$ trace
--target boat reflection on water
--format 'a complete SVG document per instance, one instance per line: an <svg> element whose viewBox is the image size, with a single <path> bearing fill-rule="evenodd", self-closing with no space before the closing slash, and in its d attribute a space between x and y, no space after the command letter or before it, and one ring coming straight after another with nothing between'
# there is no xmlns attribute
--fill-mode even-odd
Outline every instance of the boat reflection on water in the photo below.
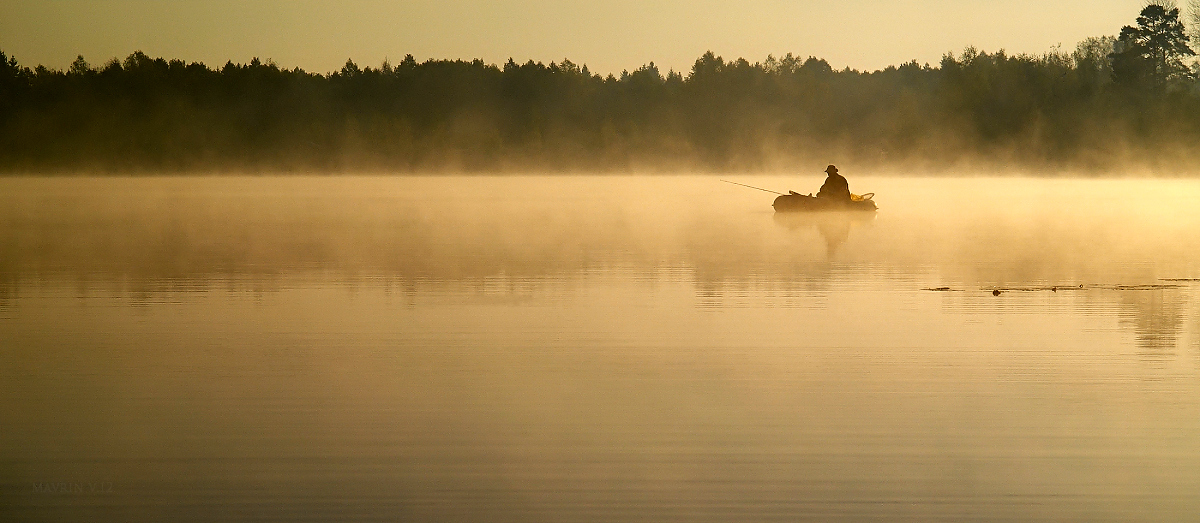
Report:
<svg viewBox="0 0 1200 523"><path fill-rule="evenodd" d="M774 212L774 220L776 224L792 231L802 231L811 230L814 226L826 243L826 252L828 257L832 258L840 247L849 237L852 229L860 226L867 225L873 222L876 216L875 212L850 211L821 211L817 212Z"/></svg>

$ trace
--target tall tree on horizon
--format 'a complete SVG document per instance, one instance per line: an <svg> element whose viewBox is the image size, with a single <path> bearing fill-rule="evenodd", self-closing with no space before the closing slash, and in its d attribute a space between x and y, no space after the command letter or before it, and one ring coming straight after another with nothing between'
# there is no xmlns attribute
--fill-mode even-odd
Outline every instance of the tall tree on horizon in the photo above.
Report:
<svg viewBox="0 0 1200 523"><path fill-rule="evenodd" d="M1136 19L1137 27L1129 26L1122 27L1112 59L1113 77L1116 83L1129 87L1150 87L1160 91L1173 82L1189 78L1192 72L1183 61L1183 57L1197 55L1189 46L1184 24L1179 20L1179 8L1168 9L1159 4L1153 3L1144 8Z"/></svg>

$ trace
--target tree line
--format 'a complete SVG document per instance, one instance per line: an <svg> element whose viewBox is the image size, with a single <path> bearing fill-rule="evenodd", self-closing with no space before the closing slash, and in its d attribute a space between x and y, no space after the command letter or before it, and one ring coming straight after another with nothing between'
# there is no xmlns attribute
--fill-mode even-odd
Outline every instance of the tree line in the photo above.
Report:
<svg viewBox="0 0 1200 523"><path fill-rule="evenodd" d="M789 55L752 62L704 53L687 72L662 71L652 63L617 75L600 76L570 61L491 64L478 60L416 60L410 55L398 63L363 68L349 60L339 71L323 75L259 60L213 69L201 63L150 57L140 51L95 67L80 57L65 70L26 67L0 51L0 173L117 172L556 171L786 170L833 162L868 167L939 170L969 166L1043 170L1115 170L1134 164L1165 170L1195 169L1200 138L1200 90L1192 51L1178 9L1152 3L1116 37L1088 38L1071 53L1057 50L1038 56L982 52L971 48L944 56L938 65L911 62L870 72L833 68L822 59Z"/></svg>

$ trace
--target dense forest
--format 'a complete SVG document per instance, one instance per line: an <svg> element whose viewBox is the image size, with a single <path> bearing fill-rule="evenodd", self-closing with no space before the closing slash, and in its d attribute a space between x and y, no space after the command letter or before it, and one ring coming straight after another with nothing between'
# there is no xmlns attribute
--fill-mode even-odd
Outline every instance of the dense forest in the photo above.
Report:
<svg viewBox="0 0 1200 523"><path fill-rule="evenodd" d="M124 172L583 171L781 170L831 163L926 172L970 167L1043 171L1109 171L1134 167L1178 173L1200 166L1200 90L1192 51L1178 10L1150 4L1119 36L1088 38L1071 53L1057 50L1038 56L968 50L944 56L938 65L911 63L871 72L834 69L825 60L787 55L754 63L703 54L688 72L660 71L653 63L620 75L600 76L569 61L490 64L480 61L412 59L363 68L349 60L340 71L320 75L256 60L213 69L203 64L149 57L140 51L95 67L80 56L67 70L28 68L0 51L0 173Z"/></svg>

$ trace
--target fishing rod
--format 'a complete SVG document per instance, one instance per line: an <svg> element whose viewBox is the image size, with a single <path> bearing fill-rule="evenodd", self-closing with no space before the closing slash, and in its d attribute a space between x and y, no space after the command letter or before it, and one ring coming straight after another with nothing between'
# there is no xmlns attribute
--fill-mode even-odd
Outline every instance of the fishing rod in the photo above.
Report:
<svg viewBox="0 0 1200 523"><path fill-rule="evenodd" d="M784 193L779 192L749 185L736 182L728 181L722 179L718 181L746 187L762 191L780 195L783 195Z"/></svg>

